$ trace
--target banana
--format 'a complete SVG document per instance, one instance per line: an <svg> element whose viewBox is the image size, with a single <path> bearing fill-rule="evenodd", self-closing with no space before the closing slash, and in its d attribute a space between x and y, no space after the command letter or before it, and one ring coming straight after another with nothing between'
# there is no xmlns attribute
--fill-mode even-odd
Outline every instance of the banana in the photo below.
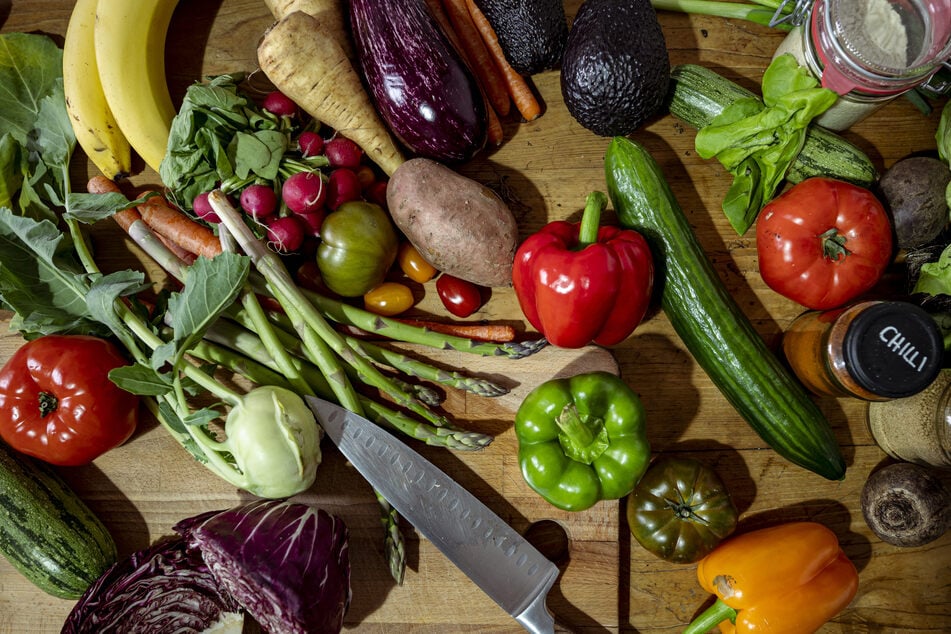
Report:
<svg viewBox="0 0 951 634"><path fill-rule="evenodd" d="M165 40L177 0L98 0L95 27L95 50L100 80L108 103L123 134L127 137L132 148L148 166L157 172L165 155L172 120L176 113L166 81L165 64Z"/></svg>
<svg viewBox="0 0 951 634"><path fill-rule="evenodd" d="M94 34L97 0L77 0L68 24L63 47L63 78L67 110L78 144L102 174L114 180L128 175L131 170L131 149L108 105L99 77L94 45Z"/></svg>

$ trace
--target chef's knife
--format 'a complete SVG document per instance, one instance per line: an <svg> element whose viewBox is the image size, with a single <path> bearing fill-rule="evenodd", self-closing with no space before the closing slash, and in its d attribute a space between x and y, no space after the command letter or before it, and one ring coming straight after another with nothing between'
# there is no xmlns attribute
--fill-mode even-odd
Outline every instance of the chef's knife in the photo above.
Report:
<svg viewBox="0 0 951 634"><path fill-rule="evenodd" d="M343 454L377 491L405 518L464 572L490 597L531 633L554 633L554 621L546 606L547 595L558 575L557 567L519 534L463 487L407 445L373 423L335 404L308 395L307 401L327 433Z"/></svg>

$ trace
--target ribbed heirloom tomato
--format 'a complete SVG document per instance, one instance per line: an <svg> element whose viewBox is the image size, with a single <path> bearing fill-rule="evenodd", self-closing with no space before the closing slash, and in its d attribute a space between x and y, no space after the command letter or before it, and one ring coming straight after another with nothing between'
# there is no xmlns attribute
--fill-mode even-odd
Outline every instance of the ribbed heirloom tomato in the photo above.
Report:
<svg viewBox="0 0 951 634"><path fill-rule="evenodd" d="M28 342L19 348L0 371L0 437L15 450L55 465L74 466L86 464L127 440L137 426L139 397L116 386L108 377L109 370L129 364L117 347L107 340L96 337L75 335L47 335Z"/></svg>
<svg viewBox="0 0 951 634"><path fill-rule="evenodd" d="M811 309L824 310L841 306L872 288L880 279L893 256L893 232L891 222L882 204L871 191L846 182L824 177L813 177L799 183L767 204L763 209L757 222L756 236L760 272L764 281L775 291Z"/></svg>

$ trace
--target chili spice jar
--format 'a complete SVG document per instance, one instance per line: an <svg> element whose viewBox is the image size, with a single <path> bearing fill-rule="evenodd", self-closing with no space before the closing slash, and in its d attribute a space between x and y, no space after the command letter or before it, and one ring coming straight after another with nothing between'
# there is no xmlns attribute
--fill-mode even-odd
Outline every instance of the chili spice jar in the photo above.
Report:
<svg viewBox="0 0 951 634"><path fill-rule="evenodd" d="M933 318L922 308L908 302L872 300L860 302L830 311L809 311L796 318L783 335L783 351L794 373L809 390L820 395L852 397L870 401L882 401L910 396L921 392L935 380L942 366L943 344L942 333Z"/></svg>

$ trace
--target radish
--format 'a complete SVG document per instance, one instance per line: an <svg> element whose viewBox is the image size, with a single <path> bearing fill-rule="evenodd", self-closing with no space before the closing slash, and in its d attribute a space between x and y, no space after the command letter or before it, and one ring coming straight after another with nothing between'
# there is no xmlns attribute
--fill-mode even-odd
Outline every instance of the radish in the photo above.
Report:
<svg viewBox="0 0 951 634"><path fill-rule="evenodd" d="M324 211L320 210L312 213L299 213L295 216L302 221L305 233L306 233L312 236L320 236L320 228L323 222L325 215Z"/></svg>
<svg viewBox="0 0 951 634"><path fill-rule="evenodd" d="M293 215L289 216L281 216L270 221L267 225L267 235L268 243L280 253L288 253L296 251L300 248L304 241L305 233L303 222Z"/></svg>
<svg viewBox="0 0 951 634"><path fill-rule="evenodd" d="M209 223L216 223L220 222L220 219L213 209L208 201L208 192L204 192L197 195L192 202L192 207L193 211L197 217Z"/></svg>
<svg viewBox="0 0 951 634"><path fill-rule="evenodd" d="M359 146L351 140L345 137L337 136L326 142L324 149L324 153L332 167L343 167L354 169L360 166L363 157L363 153Z"/></svg>
<svg viewBox="0 0 951 634"><path fill-rule="evenodd" d="M362 192L360 183L357 175L353 170L346 168L339 168L332 171L329 176L328 183L328 191L326 200L326 204L330 209L334 210L345 202L356 200L360 200Z"/></svg>
<svg viewBox="0 0 951 634"><path fill-rule="evenodd" d="M311 131L303 131L298 138L298 147L304 157L310 157L320 155L324 148L324 140L318 133Z"/></svg>
<svg viewBox="0 0 951 634"><path fill-rule="evenodd" d="M243 210L257 220L262 221L266 218L274 215L277 211L278 202L276 194L272 188L264 184L256 183L248 186L241 192L239 202Z"/></svg>
<svg viewBox="0 0 951 634"><path fill-rule="evenodd" d="M296 103L280 91L272 91L266 96L262 105L264 109L276 115L281 116L294 117L297 113L298 108Z"/></svg>
<svg viewBox="0 0 951 634"><path fill-rule="evenodd" d="M322 175L318 172L307 171L293 174L283 183L281 195L288 208L297 213L311 213L321 210L325 205L328 194L328 188L325 184Z"/></svg>

